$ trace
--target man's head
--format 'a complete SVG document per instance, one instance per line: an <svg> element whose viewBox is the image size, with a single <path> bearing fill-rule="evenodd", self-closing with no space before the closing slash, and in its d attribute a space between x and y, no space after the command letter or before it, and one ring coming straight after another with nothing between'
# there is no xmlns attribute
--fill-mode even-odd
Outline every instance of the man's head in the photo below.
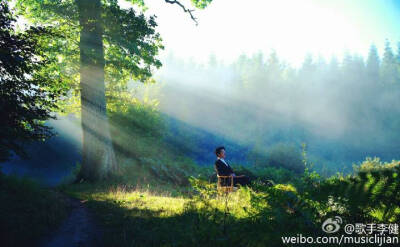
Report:
<svg viewBox="0 0 400 247"><path fill-rule="evenodd" d="M219 147L217 147L215 151L216 156L220 158L225 158L225 147L221 146Z"/></svg>

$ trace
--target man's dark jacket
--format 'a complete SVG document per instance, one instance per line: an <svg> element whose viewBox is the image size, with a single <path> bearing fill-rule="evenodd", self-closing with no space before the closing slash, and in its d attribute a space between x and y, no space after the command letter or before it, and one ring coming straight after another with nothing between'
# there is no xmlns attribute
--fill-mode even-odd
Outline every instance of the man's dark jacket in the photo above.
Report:
<svg viewBox="0 0 400 247"><path fill-rule="evenodd" d="M229 166L229 164L227 165L219 159L218 158L215 162L215 169L218 175L223 176L228 176L232 174L233 173L233 169ZM231 182L229 178L225 178L221 180L220 183L221 186L226 186L230 185L230 181Z"/></svg>
<svg viewBox="0 0 400 247"><path fill-rule="evenodd" d="M223 162L219 159L218 158L215 162L215 169L218 175L223 176L228 176L233 173L234 173L232 168L231 168L228 163L228 166Z"/></svg>
<svg viewBox="0 0 400 247"><path fill-rule="evenodd" d="M229 164L226 165L224 162L219 159L218 158L215 162L215 169L218 175L221 176L228 176L234 173L232 168L231 168ZM238 184L245 185L250 185L251 181L249 177L245 176L242 176L238 177L233 177L233 183L234 185ZM231 182L230 178L224 178L226 179L221 179L220 184L222 186L229 186Z"/></svg>

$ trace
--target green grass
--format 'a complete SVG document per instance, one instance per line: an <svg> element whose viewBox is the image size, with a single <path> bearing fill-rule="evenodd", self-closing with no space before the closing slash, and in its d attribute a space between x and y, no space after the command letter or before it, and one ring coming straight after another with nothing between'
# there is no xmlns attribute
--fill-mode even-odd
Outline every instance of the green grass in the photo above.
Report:
<svg viewBox="0 0 400 247"><path fill-rule="evenodd" d="M62 196L55 191L51 191L43 187L36 182L27 178L20 178L13 176L7 176L0 173L0 242L2 246L32 246L40 240L44 234L48 233L61 222L68 213L68 208Z"/></svg>
<svg viewBox="0 0 400 247"><path fill-rule="evenodd" d="M398 170L383 169L376 173L372 171L366 175L362 173L351 176L336 175L326 179L308 171L286 183L278 183L271 187L256 183L248 187L242 187L226 197L217 193L215 183L202 178L189 177L190 186L179 186L173 183L159 182L143 184L128 184L112 182L93 184L84 183L64 186L63 190L71 196L87 201L88 206L100 221L104 230L104 246L272 246L282 246L281 236L295 236L300 233L306 236L327 236L321 229L322 222L329 217L340 216L347 222L356 223L396 223L400 217L399 194L400 183L397 179ZM269 177L279 177L283 171L278 170ZM134 175L126 173L125 181L130 181L129 177ZM249 168L246 173L252 172ZM287 180L285 175L282 180Z"/></svg>
<svg viewBox="0 0 400 247"><path fill-rule="evenodd" d="M180 187L153 185L144 186L106 183L96 184L83 183L64 186L63 190L68 194L82 200L87 200L86 204L93 211L100 221L104 229L103 242L105 246L228 246L235 244L241 246L264 246L268 243L279 243L280 239L270 233L278 231L282 234L289 234L288 228L282 226L278 221L282 220L293 221L289 225L296 225L296 229L302 229L307 232L301 215L297 216L287 208L286 203L279 203L276 198L289 199L285 193L295 192L295 188L290 185L277 185L270 191L262 191L269 188L255 188L242 187L237 191L226 196L217 193L215 183L210 183L206 180L191 178L191 185L186 187ZM276 199L270 198L273 192Z"/></svg>
<svg viewBox="0 0 400 247"><path fill-rule="evenodd" d="M195 177L187 177L189 185L183 185L173 179L159 179L159 175L151 173L144 166L140 172L137 164L125 167L123 175L104 182L96 183L64 184L57 189L70 196L86 201L85 205L94 213L102 229L104 246L282 246L281 236L295 236L300 233L306 236L326 236L321 229L322 222L328 217L341 216L346 222L359 223L392 223L400 220L398 166L386 165L380 169L365 169L352 176L339 175L328 178L322 178L317 174L306 171L294 178L288 180L287 174L281 170L268 169L260 173L267 177L267 171L271 173L267 178L282 178L273 186L265 186L259 183L254 183L249 187L242 187L237 191L225 196L217 193L215 182L207 180L205 174ZM52 192L29 180L12 177L1 176L1 204L2 240L10 242L11 246L36 240L58 224L66 211L61 198L56 192ZM240 170L252 176L255 171L250 168Z"/></svg>
<svg viewBox="0 0 400 247"><path fill-rule="evenodd" d="M218 242L216 238L223 238L224 237L220 229L220 224L202 215L201 210L203 206L199 203L190 204L195 201L189 197L181 196L173 196L169 193L159 193L149 190L138 189L128 190L122 187L116 187L107 191L95 192L82 191L79 193L71 193L81 199L87 200L88 207L93 210L101 221L105 230L104 240L105 246L152 246L194 246L199 245L204 246ZM209 202L217 208L221 216L223 208L223 203L216 198ZM234 210L238 210L233 206L237 199L237 195L235 198L229 201L229 206ZM234 214L236 217L241 214Z"/></svg>

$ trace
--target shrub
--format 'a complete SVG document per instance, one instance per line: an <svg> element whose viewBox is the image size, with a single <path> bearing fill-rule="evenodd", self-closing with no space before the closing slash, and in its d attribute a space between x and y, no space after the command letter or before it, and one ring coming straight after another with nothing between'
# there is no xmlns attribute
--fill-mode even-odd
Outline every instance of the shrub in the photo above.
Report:
<svg viewBox="0 0 400 247"><path fill-rule="evenodd" d="M377 171L391 169L395 168L400 166L400 162L395 160L393 160L390 162L382 162L379 157L370 158L372 157L367 157L365 161L358 165L357 164L353 164L353 168L355 172L360 172Z"/></svg>
<svg viewBox="0 0 400 247"><path fill-rule="evenodd" d="M292 145L281 143L279 143L272 146L264 152L258 151L253 150L250 158L255 162L255 166L260 167L264 167L271 166L279 168L285 168L293 171L297 173L303 173L305 168L303 161L302 155L299 149Z"/></svg>

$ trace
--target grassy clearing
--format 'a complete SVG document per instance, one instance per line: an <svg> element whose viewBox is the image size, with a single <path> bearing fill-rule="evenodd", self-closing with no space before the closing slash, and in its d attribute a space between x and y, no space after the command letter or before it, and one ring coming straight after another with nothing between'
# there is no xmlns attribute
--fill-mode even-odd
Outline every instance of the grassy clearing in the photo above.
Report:
<svg viewBox="0 0 400 247"><path fill-rule="evenodd" d="M397 178L399 171L397 165L382 165L381 169L367 169L364 163L357 174L348 176L338 175L323 179L317 174L306 171L288 183L278 183L273 186L266 186L255 182L249 187L242 187L237 191L226 196L217 194L215 183L201 178L189 177L190 186L178 186L174 184L150 184L134 185L113 183L65 185L62 189L70 195L86 201L87 205L96 215L105 229L103 242L105 246L274 246L282 246L281 237L294 236L300 233L306 236L328 236L321 229L322 222L329 217L340 216L348 223L395 223L400 219L399 198L400 182Z"/></svg>
<svg viewBox="0 0 400 247"><path fill-rule="evenodd" d="M76 184L63 187L65 192L82 200L87 200L86 204L95 213L102 223L105 230L104 241L104 246L226 246L239 243L243 246L263 246L268 242L277 241L271 233L278 226L277 219L272 213L264 219L258 213L263 210L273 210L278 211L282 214L291 214L284 205L274 209L277 205L266 203L266 199L261 202L254 201L255 197L260 198L268 194L264 191L255 191L250 188L244 187L235 192L228 195L220 195L216 193L215 184L204 180L191 178L191 186L181 190L174 190L173 194L167 188L153 187L144 187L120 185ZM293 188L289 186L278 185L275 191L290 192Z"/></svg>
<svg viewBox="0 0 400 247"><path fill-rule="evenodd" d="M256 182L249 187L243 187L227 196L216 193L216 183L200 177L188 177L189 185L185 186L170 181L158 180L158 176L151 177L150 173L144 172L135 177L133 168L127 169L122 177L117 177L106 182L93 184L87 183L62 185L58 189L71 196L85 201L86 205L96 216L104 230L103 246L282 246L281 236L295 236L300 233L306 236L326 236L321 227L323 221L329 217L340 216L348 223L395 223L400 219L399 196L400 187L398 162L375 165L371 168L368 160L360 166L355 175L344 176L339 174L329 178L322 178L308 170L287 182L287 174L279 170L270 170L270 177L283 178L273 186L266 186ZM48 191L32 181L3 176L1 180L2 201L6 202L1 205L2 240L13 241L10 246L32 241L59 223L65 210L57 193ZM145 180L139 180L146 175L150 176Z"/></svg>

